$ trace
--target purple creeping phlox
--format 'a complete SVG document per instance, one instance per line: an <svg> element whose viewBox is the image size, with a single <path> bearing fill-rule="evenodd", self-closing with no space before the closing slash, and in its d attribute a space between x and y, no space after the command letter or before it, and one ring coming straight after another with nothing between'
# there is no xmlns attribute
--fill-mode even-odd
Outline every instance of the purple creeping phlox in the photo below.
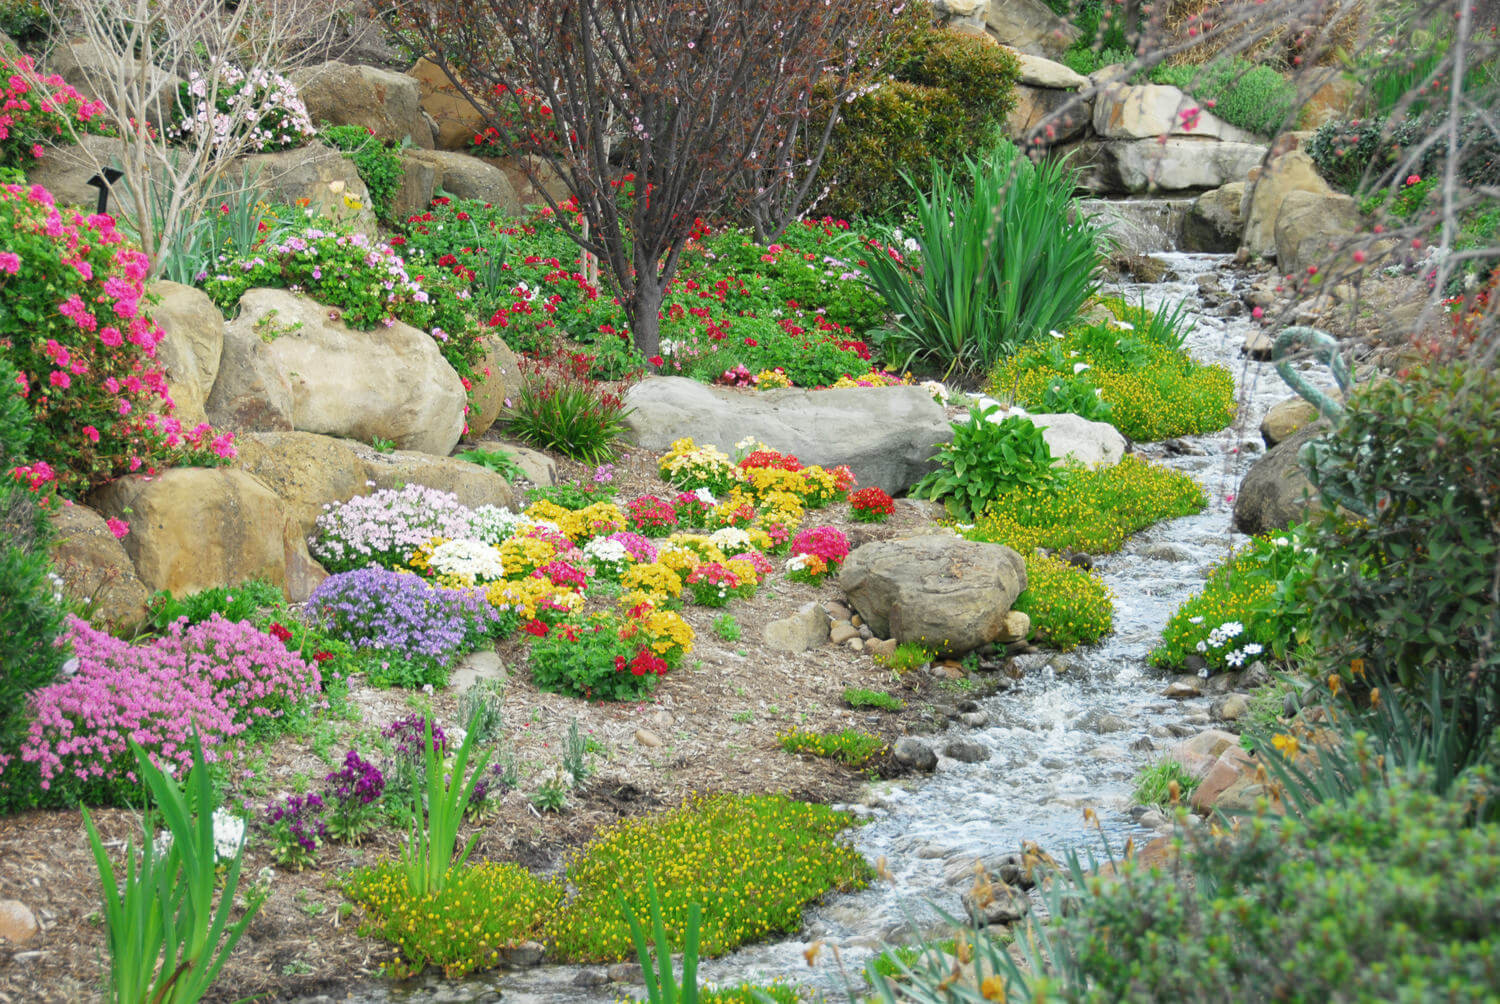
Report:
<svg viewBox="0 0 1500 1004"><path fill-rule="evenodd" d="M307 600L308 612L336 636L357 647L382 650L404 660L429 663L445 669L457 658L475 648L502 614L486 601L484 590L458 590L435 587L415 575L371 568L329 576Z"/></svg>
<svg viewBox="0 0 1500 1004"><path fill-rule="evenodd" d="M210 762L233 752L228 743L260 723L276 719L307 702L321 702L321 676L315 663L306 663L277 640L246 622L229 621L216 614L200 625L173 624L165 636L139 646L121 641L73 617L60 643L71 645L78 661L78 671L66 680L37 690L31 697L33 720L22 746L22 759L39 764L42 789L60 780L123 785L137 782L130 742L140 745L158 768L181 777L192 764L190 732L196 726Z"/></svg>

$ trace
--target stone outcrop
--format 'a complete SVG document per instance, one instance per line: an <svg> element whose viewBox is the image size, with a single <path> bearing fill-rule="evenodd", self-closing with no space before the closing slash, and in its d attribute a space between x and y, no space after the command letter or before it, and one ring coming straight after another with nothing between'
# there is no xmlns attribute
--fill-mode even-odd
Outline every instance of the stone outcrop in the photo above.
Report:
<svg viewBox="0 0 1500 1004"><path fill-rule="evenodd" d="M1266 151L1265 146L1196 136L1169 136L1163 139L1107 140L1086 140L1069 146L1076 151L1075 163L1084 170L1082 181L1090 190L1101 193L1125 194L1217 188L1244 178L1249 170L1261 161Z"/></svg>
<svg viewBox="0 0 1500 1004"><path fill-rule="evenodd" d="M87 183L103 168L124 156L125 146L121 139L84 134L77 145L60 145L47 148L43 158L27 164L27 178L30 183L40 185L50 192L58 204L79 206L93 213L98 205L99 189ZM112 188L111 201L118 202L119 182Z"/></svg>
<svg viewBox="0 0 1500 1004"><path fill-rule="evenodd" d="M748 436L796 456L805 464L848 465L863 486L877 486L893 494L908 488L933 468L938 446L952 437L944 409L920 388L909 386L807 390L792 388L751 394L706 385L681 377L656 377L642 381L626 392L626 404L635 410L625 420L631 436L641 447L664 452L677 437L692 436L699 444L712 444L731 454L735 443Z"/></svg>
<svg viewBox="0 0 1500 1004"><path fill-rule="evenodd" d="M430 149L435 145L431 129L423 115L419 82L411 76L373 67L333 61L293 71L290 76L313 122L360 126L370 130L379 139L397 141L408 139L416 147Z"/></svg>
<svg viewBox="0 0 1500 1004"><path fill-rule="evenodd" d="M1283 273L1302 276L1310 266L1326 269L1337 259L1339 248L1345 240L1358 232L1365 225L1357 203L1352 196L1334 193L1323 194L1304 191L1291 191L1281 201L1275 224L1275 244L1278 267Z"/></svg>
<svg viewBox="0 0 1500 1004"><path fill-rule="evenodd" d="M148 590L140 579L124 546L108 528L104 517L88 507L77 504L64 504L53 507L52 522L57 537L50 551L54 569L62 579L65 595L85 604L91 616L113 625L126 626L138 623L144 616Z"/></svg>
<svg viewBox="0 0 1500 1004"><path fill-rule="evenodd" d="M302 205L331 220L368 234L376 234L377 226L368 190L353 163L336 150L319 142L298 149L245 156L242 162L250 181L272 201L290 205Z"/></svg>
<svg viewBox="0 0 1500 1004"><path fill-rule="evenodd" d="M174 405L173 415L188 429L206 420L206 404L217 376L224 343L224 320L222 314L205 293L197 288L160 280L150 288L160 301L150 307L151 315L165 335L156 348L156 358L163 370Z"/></svg>
<svg viewBox="0 0 1500 1004"><path fill-rule="evenodd" d="M444 150L410 151L408 159L428 165L434 173L434 187L456 197L489 203L508 213L521 214L524 208L511 176L492 161L457 152Z"/></svg>
<svg viewBox="0 0 1500 1004"><path fill-rule="evenodd" d="M951 536L933 534L908 539L868 543L854 550L844 562L837 581L853 607L877 636L917 644L945 653L961 654L997 640L1005 630L1005 619L1015 598L1026 588L1025 562L1017 552L1003 545L970 541Z"/></svg>
<svg viewBox="0 0 1500 1004"><path fill-rule="evenodd" d="M1175 86L1151 84L1129 85L1115 80L1101 88L1094 100L1093 128L1096 134L1107 139L1140 139L1168 136L1208 138L1253 145L1260 141L1256 135L1230 125L1202 108L1200 103Z"/></svg>
<svg viewBox="0 0 1500 1004"><path fill-rule="evenodd" d="M1183 251L1202 253L1233 253L1240 247L1244 226L1244 203L1246 182L1232 182L1201 194L1195 200L1183 222L1181 241Z"/></svg>
<svg viewBox="0 0 1500 1004"><path fill-rule="evenodd" d="M473 385L466 437L472 440L483 436L494 424L501 412L520 386L519 359L499 335L489 334L484 339L485 354L475 369L484 378Z"/></svg>
<svg viewBox="0 0 1500 1004"><path fill-rule="evenodd" d="M1311 511L1321 507L1319 495L1298 462L1298 452L1304 444L1326 430L1315 424L1302 429L1270 449L1254 463L1241 483L1234 505L1234 526L1242 533L1253 535L1276 529L1283 529L1291 523L1303 521Z"/></svg>
<svg viewBox="0 0 1500 1004"><path fill-rule="evenodd" d="M121 59L118 53L87 39L70 40L51 51L47 59L48 68L86 96L113 105L117 89L123 87L133 94L141 88L141 63L135 59ZM153 66L148 69L144 85L146 96L146 119L154 126L161 127L171 122L178 101L181 78Z"/></svg>
<svg viewBox="0 0 1500 1004"><path fill-rule="evenodd" d="M1334 194L1319 173L1311 158L1303 150L1295 149L1272 158L1266 165L1253 169L1247 178L1248 204L1242 214L1245 218L1243 245L1253 254L1270 257L1277 253L1276 228L1279 215L1287 196L1292 192L1307 192L1322 196Z"/></svg>

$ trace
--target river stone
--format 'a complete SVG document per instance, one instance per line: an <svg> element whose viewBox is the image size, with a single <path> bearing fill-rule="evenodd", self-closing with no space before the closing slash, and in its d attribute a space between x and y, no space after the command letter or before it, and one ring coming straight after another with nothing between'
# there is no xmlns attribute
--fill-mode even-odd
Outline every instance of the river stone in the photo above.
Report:
<svg viewBox="0 0 1500 1004"><path fill-rule="evenodd" d="M928 743L915 737L907 736L898 739L893 748L893 757L899 763L916 770L931 771L936 768L938 761L937 755Z"/></svg>
<svg viewBox="0 0 1500 1004"><path fill-rule="evenodd" d="M960 898L969 916L981 919L987 924L1009 924L1021 920L1029 912L1030 902L1024 892L993 883L986 883L982 888L965 891Z"/></svg>
<svg viewBox="0 0 1500 1004"><path fill-rule="evenodd" d="M1106 422L1092 421L1071 413L1041 413L1029 415L1029 419L1041 430L1056 464L1070 459L1087 467L1095 469L1115 466L1124 457L1126 445L1125 438L1115 427Z"/></svg>
<svg viewBox="0 0 1500 1004"><path fill-rule="evenodd" d="M1025 640L1028 636L1032 627L1029 615L1023 612L1012 610L1006 614L1000 635L995 639L997 643L1006 644Z"/></svg>
<svg viewBox="0 0 1500 1004"><path fill-rule="evenodd" d="M1051 89L1079 90L1089 86L1089 79L1064 65L1045 58L1018 51L1012 49L1020 68L1018 83L1035 87Z"/></svg>
<svg viewBox="0 0 1500 1004"><path fill-rule="evenodd" d="M1223 751L1215 762L1202 776L1198 785L1191 794L1189 802L1194 811L1206 813L1213 808L1221 794L1243 776L1253 775L1258 766L1256 760L1237 743Z"/></svg>
<svg viewBox="0 0 1500 1004"><path fill-rule="evenodd" d="M1177 699L1186 699L1201 696L1201 686L1197 677L1193 676L1183 676L1174 680L1161 692L1162 696Z"/></svg>
<svg viewBox="0 0 1500 1004"><path fill-rule="evenodd" d="M349 328L339 318L339 312L309 298L280 289L249 289L240 299L240 315L225 328L225 351L207 410L216 423L240 429L295 430L371 442L377 438L392 440L398 448L447 456L456 445L464 425L465 387L430 335L400 321L363 332Z"/></svg>
<svg viewBox="0 0 1500 1004"><path fill-rule="evenodd" d="M1021 556L1007 546L938 535L926 535L915 538L866 544L853 551L844 562L838 581L853 607L877 635L896 639L900 643L914 642L948 654L962 654L996 640L1004 629L1005 617L1017 595L1026 588L1025 564Z"/></svg>
<svg viewBox="0 0 1500 1004"><path fill-rule="evenodd" d="M1304 428L1270 449L1252 465L1240 485L1234 505L1234 526L1241 532L1252 536L1272 530L1284 529L1293 522L1300 522L1322 507L1318 495L1300 464L1298 456L1301 447L1323 433L1324 429L1317 424Z"/></svg>
<svg viewBox="0 0 1500 1004"><path fill-rule="evenodd" d="M680 377L652 377L635 384L625 395L625 404L635 410L625 420L631 436L644 449L665 452L678 437L691 436L700 445L711 444L730 454L739 440L750 437L798 457L804 465L849 465L862 487L875 486L893 495L906 489L932 469L939 446L953 436L944 410L926 391L914 386L812 390L793 388L758 393L713 387Z"/></svg>
<svg viewBox="0 0 1500 1004"><path fill-rule="evenodd" d="M960 762L969 763L974 763L986 761L991 758L991 751L983 743L973 740L955 739L947 742L943 750L943 755Z"/></svg>
<svg viewBox="0 0 1500 1004"><path fill-rule="evenodd" d="M767 647L780 652L799 653L819 646L830 639L830 624L827 616L819 605L814 602L808 602L799 607L793 614L767 623L763 629L762 638Z"/></svg>
<svg viewBox="0 0 1500 1004"><path fill-rule="evenodd" d="M1244 225L1243 204L1246 184L1237 180L1206 192L1197 197L1184 219L1182 229L1182 250L1189 252L1214 253L1233 253L1239 248Z"/></svg>
<svg viewBox="0 0 1500 1004"><path fill-rule="evenodd" d="M1249 702L1245 695L1237 693L1233 693L1224 696L1213 702L1210 709L1212 716L1221 721L1228 722L1236 721L1249 712Z"/></svg>
<svg viewBox="0 0 1500 1004"><path fill-rule="evenodd" d="M842 644L859 636L859 629L848 622L839 622L831 625L829 632L829 641L836 645Z"/></svg>
<svg viewBox="0 0 1500 1004"><path fill-rule="evenodd" d="M1260 425L1260 432L1267 447L1273 447L1290 438L1302 429L1318 420L1318 412L1316 406L1299 396L1293 396L1278 403L1270 409ZM1337 400L1341 400L1342 394L1334 390L1330 395Z"/></svg>
<svg viewBox="0 0 1500 1004"><path fill-rule="evenodd" d="M1238 748L1239 739L1235 734L1219 729L1209 729L1198 733L1172 747L1163 758L1180 764L1190 776L1201 779L1226 751Z"/></svg>

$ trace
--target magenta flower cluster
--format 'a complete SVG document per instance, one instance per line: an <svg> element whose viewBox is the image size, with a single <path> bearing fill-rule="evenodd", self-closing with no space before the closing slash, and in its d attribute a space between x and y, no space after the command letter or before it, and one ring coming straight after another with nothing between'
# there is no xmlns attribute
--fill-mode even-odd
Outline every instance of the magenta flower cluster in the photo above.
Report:
<svg viewBox="0 0 1500 1004"><path fill-rule="evenodd" d="M658 549L649 539L640 534L629 531L619 531L609 535L608 539L615 541L621 544L636 563L650 563L656 561L658 554Z"/></svg>
<svg viewBox="0 0 1500 1004"><path fill-rule="evenodd" d="M814 555L824 560L831 568L838 565L848 555L850 550L848 540L842 532L832 526L820 526L800 530L792 540L791 549L792 554L807 554Z"/></svg>
<svg viewBox="0 0 1500 1004"><path fill-rule="evenodd" d="M233 754L233 742L261 722L279 718L305 702L320 702L321 678L316 664L304 662L280 641L245 622L228 621L216 614L198 625L173 624L165 636L138 646L119 640L75 618L70 621L61 643L72 644L78 668L70 677L31 694L33 721L21 749L22 759L39 765L43 790L60 780L74 779L86 783L136 783L130 744L138 744L158 767L180 777L192 764L190 731L196 726L209 761Z"/></svg>

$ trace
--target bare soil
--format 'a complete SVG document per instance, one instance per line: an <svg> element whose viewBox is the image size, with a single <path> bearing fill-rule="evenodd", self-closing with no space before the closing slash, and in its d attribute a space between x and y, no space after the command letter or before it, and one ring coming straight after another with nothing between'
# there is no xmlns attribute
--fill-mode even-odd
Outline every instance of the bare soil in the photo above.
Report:
<svg viewBox="0 0 1500 1004"><path fill-rule="evenodd" d="M841 602L838 586L798 584L771 576L752 599L729 606L743 633L736 642L721 640L712 628L719 611L690 605L683 612L698 638L684 666L663 678L651 701L634 704L595 703L538 691L530 682L523 643L508 641L496 649L507 671L504 690L505 736L500 746L521 766L521 784L481 826L474 858L517 862L538 871L553 872L599 829L619 819L670 806L697 792L776 793L823 803L851 800L870 775L895 776L901 769L888 756L864 773L827 760L787 754L776 735L791 726L830 731L853 725L892 741L904 733L928 731L943 724L961 701L989 688L993 676L966 677L954 663L898 676L863 653L832 644L792 656L761 645L763 627L811 600ZM329 843L319 850L316 867L299 873L275 867L265 841L250 841L244 876L274 869L269 897L215 987L213 1000L236 1000L253 994L274 1002L327 993L338 998L378 975L389 948L359 932L359 911L350 912L338 887L340 874L396 854L399 834L385 827L357 847ZM98 879L79 811L37 811L0 819L0 899L18 899L40 920L40 935L26 946L0 942L0 1003L100 1000L105 959ZM430 700L416 692L373 689L357 679L351 685L348 717L329 719L243 759L233 772L231 802L245 805L256 818L270 798L304 787L315 791L351 747L370 755L378 729ZM592 758L596 772L563 813L539 812L529 794L559 767L573 719L601 751ZM923 504L902 499L888 523L876 526L849 522L847 504L809 515L811 520L840 526L853 542L931 529L933 513ZM653 453L633 450L618 461L615 478L622 498L663 490ZM856 711L843 704L842 693L849 686L888 690L907 701L902 712ZM117 853L140 831L138 813L103 809L94 818ZM439 722L456 724L457 698L451 690L430 697ZM591 469L558 459L560 482L586 477Z"/></svg>

